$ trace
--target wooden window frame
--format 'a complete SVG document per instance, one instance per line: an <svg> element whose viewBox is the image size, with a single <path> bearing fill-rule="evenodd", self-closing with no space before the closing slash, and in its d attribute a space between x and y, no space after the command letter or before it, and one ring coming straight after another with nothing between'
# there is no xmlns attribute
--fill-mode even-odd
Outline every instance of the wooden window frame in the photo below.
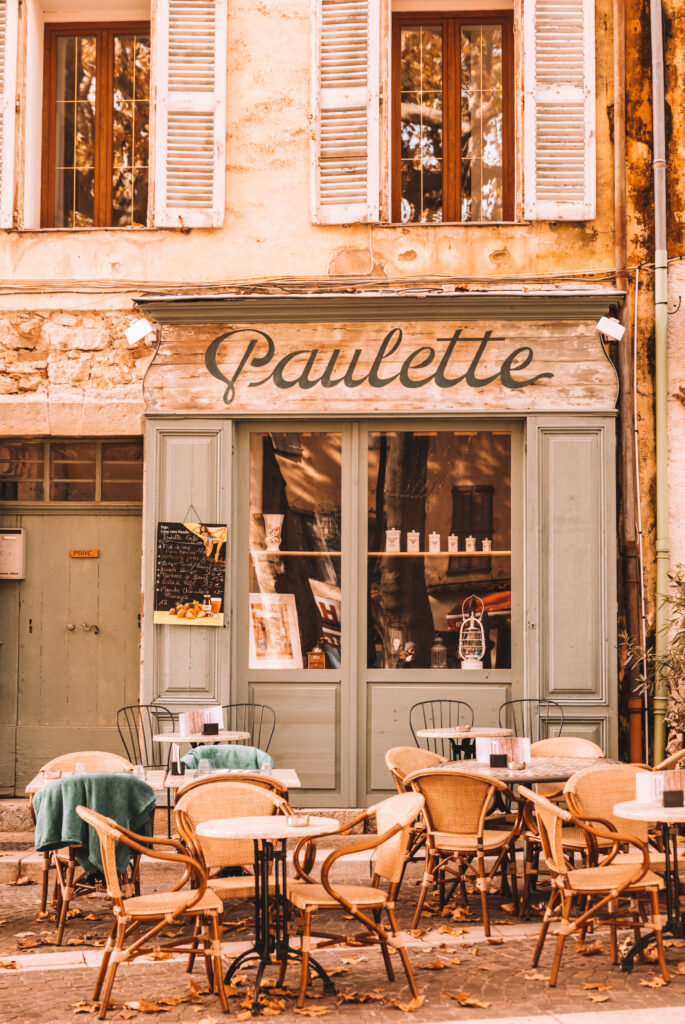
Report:
<svg viewBox="0 0 685 1024"><path fill-rule="evenodd" d="M514 36L513 11L468 11L453 12L438 11L404 12L392 15L392 39L391 166L392 188L391 213L393 222L415 225L420 221L401 222L401 84L400 69L402 28L414 25L441 25L443 33L443 219L429 223L489 224L514 221L515 203L515 147ZM503 68L502 111L503 124L502 217L500 221L490 220L462 221L459 215L461 207L461 173L460 82L461 66L459 56L460 29L463 24L502 24Z"/></svg>
<svg viewBox="0 0 685 1024"><path fill-rule="evenodd" d="M128 34L151 35L150 22L123 22L90 22L49 23L45 25L41 173L41 227L53 228L55 175L54 160L55 132L55 102L57 67L57 38L78 35L96 36L96 58L97 70L95 120L95 139L93 227L112 227L112 179L113 101L114 37ZM64 224L63 230L75 230Z"/></svg>
<svg viewBox="0 0 685 1024"><path fill-rule="evenodd" d="M123 436L89 437L52 437L48 439L15 437L1 437L0 442L20 444L24 442L42 444L43 470L42 482L43 488L43 497L39 499L0 499L0 506L5 515L20 507L41 508L46 506L63 510L103 507L123 508L128 506L141 508L144 489L144 477L141 483L141 499L102 499L103 468L103 447L107 444L141 443L142 449L140 462L145 468L145 451L143 435L127 435ZM94 497L90 499L52 499L51 494L51 484L57 482L62 482L62 478L55 478L52 474L52 444L93 444L95 448L95 468Z"/></svg>

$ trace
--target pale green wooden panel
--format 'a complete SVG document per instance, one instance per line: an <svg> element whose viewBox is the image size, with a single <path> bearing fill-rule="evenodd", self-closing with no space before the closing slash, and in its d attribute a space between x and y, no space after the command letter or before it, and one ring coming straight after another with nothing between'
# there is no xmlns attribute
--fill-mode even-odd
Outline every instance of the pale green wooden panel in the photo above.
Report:
<svg viewBox="0 0 685 1024"><path fill-rule="evenodd" d="M589 740L597 744L607 753L608 737L607 718L606 714L596 716L591 709L586 718L581 710L575 710L565 714L562 737L578 737Z"/></svg>
<svg viewBox="0 0 685 1024"><path fill-rule="evenodd" d="M506 685L493 685L487 684L464 686L435 685L371 684L369 687L366 742L367 746L368 784L370 799L377 797L378 793L393 789L384 759L385 753L389 748L396 746L415 746L409 724L409 713L413 704L425 700L446 699L461 700L471 705L474 711L474 724L481 726L498 725L498 711L501 704L508 699L509 689Z"/></svg>
<svg viewBox="0 0 685 1024"><path fill-rule="evenodd" d="M340 686L336 684L294 684L284 683L254 683L250 689L250 700L272 706L276 713L276 727L269 751L277 767L295 768L306 792L291 790L292 802L307 806L325 803L333 804L332 793L339 787L338 770L340 747Z"/></svg>
<svg viewBox="0 0 685 1024"><path fill-rule="evenodd" d="M173 428L168 420L152 421L147 430L148 469L146 478L147 496L146 507L151 512L145 523L146 552L145 569L146 592L144 697L180 710L209 703L228 702L228 696L221 692L222 668L228 653L228 624L223 628L201 629L179 626L155 626L152 621L154 593L154 571L157 522L162 521L184 521L192 505L195 514L204 522L228 522L231 462L230 424L211 421L173 418Z"/></svg>
<svg viewBox="0 0 685 1024"><path fill-rule="evenodd" d="M576 431L543 430L541 437L541 477L540 512L542 527L540 558L541 654L541 694L555 699L601 697L607 693L603 643L606 627L606 577L603 546L605 540L604 477L601 429Z"/></svg>
<svg viewBox="0 0 685 1024"><path fill-rule="evenodd" d="M15 777L15 726L17 711L18 683L17 673L18 657L18 626L21 590L24 581L0 581L0 706L2 710L0 729L0 795L12 795L14 791ZM4 527L18 527L22 526L20 517L15 515L3 515L0 519L0 524Z"/></svg>

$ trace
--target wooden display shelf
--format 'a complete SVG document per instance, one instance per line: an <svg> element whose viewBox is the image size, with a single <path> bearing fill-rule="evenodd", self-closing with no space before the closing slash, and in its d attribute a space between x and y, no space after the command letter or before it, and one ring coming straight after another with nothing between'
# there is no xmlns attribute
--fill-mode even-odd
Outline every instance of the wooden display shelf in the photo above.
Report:
<svg viewBox="0 0 685 1024"><path fill-rule="evenodd" d="M250 551L251 555L278 557L285 556L316 557L341 556L341 551L299 551L252 549Z"/></svg>
<svg viewBox="0 0 685 1024"><path fill-rule="evenodd" d="M511 556L511 550L495 550L488 552L479 551L471 552L463 551L451 552L446 551L434 552L425 551L413 552L402 551L398 552L378 551L372 551L368 552L369 557L462 557L477 558L500 556Z"/></svg>

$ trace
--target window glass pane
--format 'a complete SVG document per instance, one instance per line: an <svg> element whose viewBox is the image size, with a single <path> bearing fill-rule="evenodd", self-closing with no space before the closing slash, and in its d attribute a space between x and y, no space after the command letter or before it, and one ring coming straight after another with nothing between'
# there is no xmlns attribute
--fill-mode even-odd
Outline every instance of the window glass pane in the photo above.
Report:
<svg viewBox="0 0 685 1024"><path fill-rule="evenodd" d="M502 220L503 215L502 195L503 167L503 116L502 105L503 69L502 26L486 25L462 25L461 39L461 220L466 221Z"/></svg>
<svg viewBox="0 0 685 1024"><path fill-rule="evenodd" d="M114 39L114 69L112 155L112 224L118 226L133 225L144 226L147 222L147 193L148 171L150 36L116 35Z"/></svg>
<svg viewBox="0 0 685 1024"><path fill-rule="evenodd" d="M320 432L273 434L255 432L250 435L250 509L249 668L328 668L340 666L341 620L341 434Z"/></svg>
<svg viewBox="0 0 685 1024"><path fill-rule="evenodd" d="M101 501L142 501L143 473L143 449L142 442L105 442L102 446L102 466Z"/></svg>
<svg viewBox="0 0 685 1024"><path fill-rule="evenodd" d="M50 501L95 501L96 455L96 445L92 442L60 442L51 444L50 459Z"/></svg>
<svg viewBox="0 0 685 1024"><path fill-rule="evenodd" d="M400 136L401 188L401 217L403 221L442 221L443 173L443 42L441 26L420 25L402 29L400 45L401 113Z"/></svg>
<svg viewBox="0 0 685 1024"><path fill-rule="evenodd" d="M511 437L507 432L484 431L461 433L449 431L377 432L369 434L368 506L368 668L459 668L459 630L473 594L483 602L484 668L511 668Z"/></svg>
<svg viewBox="0 0 685 1024"><path fill-rule="evenodd" d="M12 440L2 441L0 443L0 501L42 501L44 497L44 447L43 442L20 442Z"/></svg>
<svg viewBox="0 0 685 1024"><path fill-rule="evenodd" d="M96 62L96 37L76 34L72 36L60 36L56 38L55 146L52 158L54 171L54 208L53 227L91 226L94 222L95 111L97 75Z"/></svg>

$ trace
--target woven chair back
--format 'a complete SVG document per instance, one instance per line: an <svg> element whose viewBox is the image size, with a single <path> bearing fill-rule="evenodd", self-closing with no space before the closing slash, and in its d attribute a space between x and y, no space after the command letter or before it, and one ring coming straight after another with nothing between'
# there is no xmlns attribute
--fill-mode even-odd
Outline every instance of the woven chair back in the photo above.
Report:
<svg viewBox="0 0 685 1024"><path fill-rule="evenodd" d="M239 782L226 781L213 783L188 790L177 802L175 809L184 811L188 822L194 831L198 824L207 820L262 815L266 816L280 813L288 807L283 798L263 787L246 784ZM254 861L254 849L252 840L217 839L197 836L196 840L208 869L250 864ZM177 819L179 826L183 823Z"/></svg>
<svg viewBox="0 0 685 1024"><path fill-rule="evenodd" d="M646 770L636 765L622 764L601 768L587 768L575 774L567 782L563 790L572 813L590 817L599 817L611 823L617 831L633 836L647 843L649 827L647 822L618 818L613 811L613 806L617 803L635 799L636 792L635 777Z"/></svg>
<svg viewBox="0 0 685 1024"><path fill-rule="evenodd" d="M119 901L123 899L123 895L116 866L116 842L121 841L126 842L126 838L116 822L84 806L79 806L76 811L82 819L97 832L100 844L102 863L109 896L113 899Z"/></svg>
<svg viewBox="0 0 685 1024"><path fill-rule="evenodd" d="M160 705L132 705L120 708L117 712L117 727L128 758L135 764L139 764L149 768L168 768L171 754L171 744L156 743L153 739L154 734L174 731L174 717L170 710Z"/></svg>
<svg viewBox="0 0 685 1024"><path fill-rule="evenodd" d="M406 782L425 799L424 815L429 833L444 833L468 835L481 834L486 813L497 787L494 781L475 775L443 769L438 771L424 770L410 775Z"/></svg>
<svg viewBox="0 0 685 1024"><path fill-rule="evenodd" d="M424 803L423 796L414 792L404 792L391 797L381 802L369 810L376 815L377 833L381 835L396 825L401 825L403 829L380 845L376 848L375 873L381 878L392 884L398 883L401 879L411 834L411 827L422 810Z"/></svg>
<svg viewBox="0 0 685 1024"><path fill-rule="evenodd" d="M445 760L442 756L431 751L416 747L401 746L389 749L385 755L385 762L400 793L410 791L404 781L406 776L416 771L443 763Z"/></svg>
<svg viewBox="0 0 685 1024"><path fill-rule="evenodd" d="M417 737L417 731L425 729L444 728L462 726L473 726L474 714L472 707L466 702L455 700L442 699L438 700L423 701L413 705L409 714L409 723L416 746L440 755L448 759L452 757L450 740L446 738Z"/></svg>
<svg viewBox="0 0 685 1024"><path fill-rule="evenodd" d="M268 752L275 728L276 720L276 715L272 706L250 703L223 705L225 724L228 730L249 732L251 738L240 741L231 741L245 745L251 745Z"/></svg>
<svg viewBox="0 0 685 1024"><path fill-rule="evenodd" d="M568 757L603 758L605 754L601 747L591 741L584 738L568 736L559 736L540 740L531 744L531 756L536 757Z"/></svg>
<svg viewBox="0 0 685 1024"><path fill-rule="evenodd" d="M654 767L654 770L670 770L679 766L682 767L681 763L685 758L685 749L682 749L670 755Z"/></svg>
<svg viewBox="0 0 685 1024"><path fill-rule="evenodd" d="M556 701L544 699L524 699L504 702L499 709L499 723L500 727L512 728L515 736L520 737L528 737L532 743L548 738L561 736L564 720L563 706Z"/></svg>
<svg viewBox="0 0 685 1024"><path fill-rule="evenodd" d="M519 796L525 797L534 804L537 823L545 859L550 869L559 876L566 877L568 868L564 855L562 831L564 823L568 823L573 820L570 813L547 799L543 796L523 786L519 786Z"/></svg>
<svg viewBox="0 0 685 1024"><path fill-rule="evenodd" d="M238 777L234 772L215 772L209 777L201 777L188 782L177 790L177 800L186 793L198 787L215 784L219 782L230 782L236 785L250 785L262 787L286 799L288 798L288 789L286 785L273 777L261 775L257 773L241 772Z"/></svg>
<svg viewBox="0 0 685 1024"><path fill-rule="evenodd" d="M41 771L49 770L56 771L69 771L74 769L77 763L83 764L86 772L115 772L132 770L133 764L125 758L109 752L92 751L80 751L68 753L54 758L42 766Z"/></svg>

